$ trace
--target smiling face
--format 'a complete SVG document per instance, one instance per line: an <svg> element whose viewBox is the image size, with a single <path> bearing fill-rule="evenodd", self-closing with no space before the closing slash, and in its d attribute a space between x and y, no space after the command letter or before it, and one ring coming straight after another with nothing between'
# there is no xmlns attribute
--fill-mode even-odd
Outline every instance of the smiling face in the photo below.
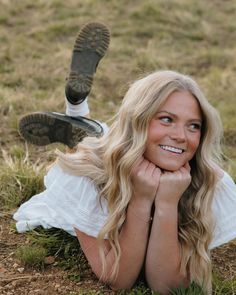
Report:
<svg viewBox="0 0 236 295"><path fill-rule="evenodd" d="M163 170L176 171L192 159L200 143L202 118L200 107L196 98L190 93L186 91L174 91L167 99L151 120L148 130L148 136L146 149L144 155L145 158L150 161Z"/></svg>

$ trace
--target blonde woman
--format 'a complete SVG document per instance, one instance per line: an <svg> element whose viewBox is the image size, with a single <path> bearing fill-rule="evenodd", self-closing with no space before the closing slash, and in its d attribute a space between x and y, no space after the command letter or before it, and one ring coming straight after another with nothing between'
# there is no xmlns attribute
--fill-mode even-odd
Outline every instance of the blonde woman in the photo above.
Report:
<svg viewBox="0 0 236 295"><path fill-rule="evenodd" d="M192 78L173 71L157 71L133 83L126 94L114 121L109 130L101 138L87 137L79 144L75 153L64 154L58 151L58 159L45 178L46 190L21 206L14 216L17 221L17 228L19 232L41 225L48 227L57 227L77 236L82 249L97 277L115 289L128 289L133 286L142 270L144 270L146 282L150 288L163 294L169 294L171 289L181 286L187 287L192 280L203 287L207 294L211 294L211 263L210 250L236 237L236 187L231 177L220 168L221 151L220 142L222 131L219 117L215 109L210 105L197 84ZM30 117L31 122L38 117L38 113ZM75 109L80 110L81 104L77 104Z"/></svg>

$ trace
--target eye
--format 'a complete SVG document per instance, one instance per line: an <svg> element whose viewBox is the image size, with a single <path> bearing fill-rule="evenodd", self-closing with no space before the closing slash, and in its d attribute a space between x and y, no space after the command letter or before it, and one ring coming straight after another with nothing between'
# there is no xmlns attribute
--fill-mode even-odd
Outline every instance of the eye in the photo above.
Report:
<svg viewBox="0 0 236 295"><path fill-rule="evenodd" d="M193 131L201 130L201 124L197 123L191 123L189 126L189 128Z"/></svg>
<svg viewBox="0 0 236 295"><path fill-rule="evenodd" d="M159 118L162 122L167 123L171 123L173 121L171 117L167 116L164 116Z"/></svg>

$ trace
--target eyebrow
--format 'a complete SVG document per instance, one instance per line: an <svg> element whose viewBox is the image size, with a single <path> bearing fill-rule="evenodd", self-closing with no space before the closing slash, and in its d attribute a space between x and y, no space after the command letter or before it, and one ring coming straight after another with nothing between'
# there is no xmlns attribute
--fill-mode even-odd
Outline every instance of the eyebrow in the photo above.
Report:
<svg viewBox="0 0 236 295"><path fill-rule="evenodd" d="M165 110L163 110L158 112L155 114L166 113L174 117L175 118L179 117L175 114ZM200 123L202 123L202 119L197 118L194 118L189 120L190 121L196 121Z"/></svg>

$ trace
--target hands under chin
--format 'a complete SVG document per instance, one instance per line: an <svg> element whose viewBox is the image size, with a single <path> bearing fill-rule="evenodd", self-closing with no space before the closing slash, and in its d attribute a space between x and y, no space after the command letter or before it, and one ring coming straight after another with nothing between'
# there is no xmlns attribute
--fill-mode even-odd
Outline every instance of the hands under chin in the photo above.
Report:
<svg viewBox="0 0 236 295"><path fill-rule="evenodd" d="M191 181L190 167L189 163L186 163L185 165L178 170L173 172L167 171L162 171L160 178L159 184L155 199L155 204L157 205L161 203L172 205L178 205L178 203L182 195L188 187L190 185Z"/></svg>
<svg viewBox="0 0 236 295"><path fill-rule="evenodd" d="M136 164L133 168L131 172L131 177L133 185L134 191L134 198L137 199L146 201L153 204L154 200L156 205L160 203L164 204L168 204L177 205L182 195L187 188L191 182L190 167L189 163L187 163L182 167L178 170L173 172L167 171L161 171L161 169L153 164L153 163L142 157Z"/></svg>
<svg viewBox="0 0 236 295"><path fill-rule="evenodd" d="M133 198L140 201L141 200L151 205L154 201L158 189L161 173L161 169L157 167L151 162L142 157L137 162L134 166L131 172L131 177L134 191L134 195Z"/></svg>

